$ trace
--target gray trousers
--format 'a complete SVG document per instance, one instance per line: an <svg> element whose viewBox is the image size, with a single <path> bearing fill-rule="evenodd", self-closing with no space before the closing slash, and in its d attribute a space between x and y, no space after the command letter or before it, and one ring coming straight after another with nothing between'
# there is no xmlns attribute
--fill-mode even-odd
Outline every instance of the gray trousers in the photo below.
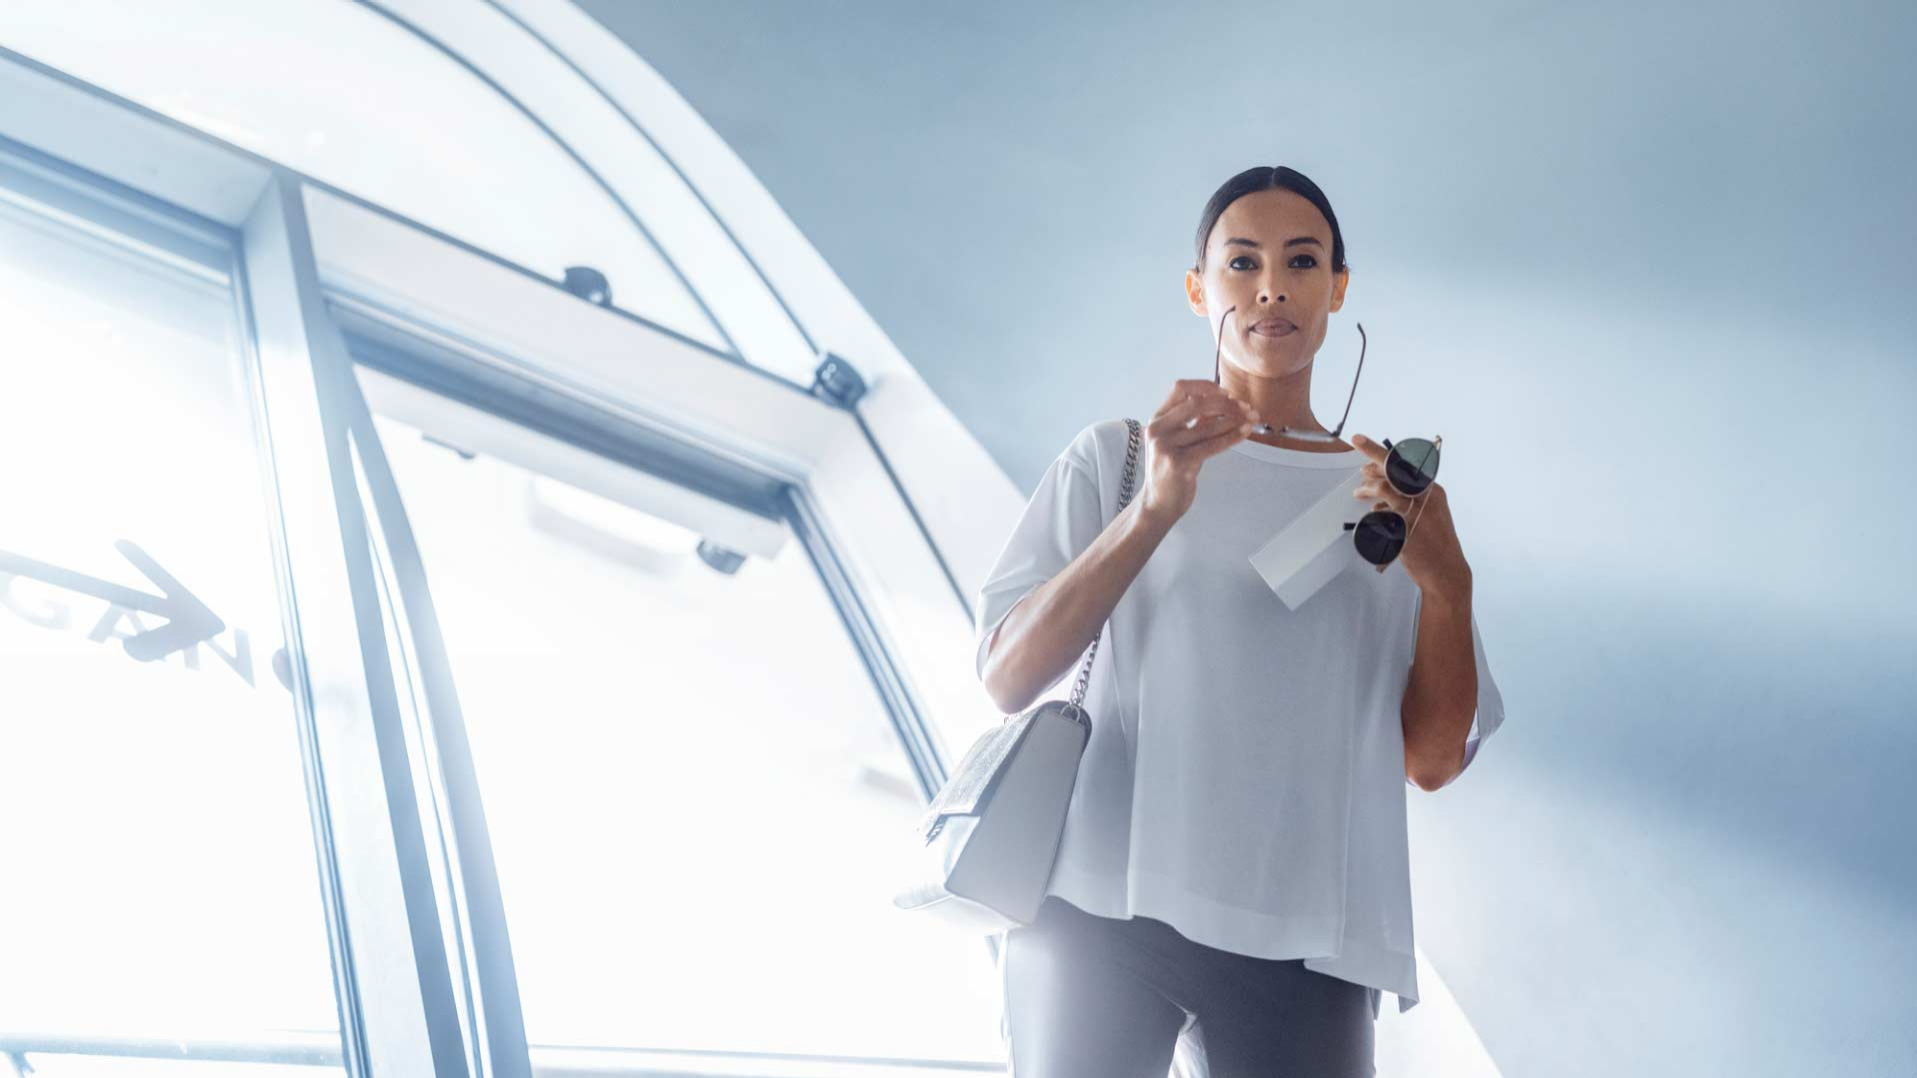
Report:
<svg viewBox="0 0 1917 1078"><path fill-rule="evenodd" d="M1302 959L1272 960L1236 954L1193 942L1162 921L1140 917L1120 920L1095 916L1050 895L1033 923L1008 930L1001 955L1006 1030L1013 1078L1166 1078L1180 1034L1195 1025L1201 1050L1194 1068L1215 1078L1367 1078L1375 1076L1373 1031L1378 990L1306 969Z"/></svg>

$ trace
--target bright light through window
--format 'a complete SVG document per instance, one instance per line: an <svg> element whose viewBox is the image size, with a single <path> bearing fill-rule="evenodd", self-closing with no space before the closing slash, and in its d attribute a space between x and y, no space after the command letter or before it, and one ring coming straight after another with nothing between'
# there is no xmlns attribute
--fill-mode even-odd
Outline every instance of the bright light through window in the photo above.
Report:
<svg viewBox="0 0 1917 1078"><path fill-rule="evenodd" d="M891 906L897 861L922 806L888 718L801 544L789 541L775 560L749 557L734 575L717 572L693 553L690 533L600 500L484 455L469 460L384 417L377 424L415 528L470 735L504 896L529 1041L556 1044L1002 1061L997 974L983 940L944 935ZM592 520L593 542L532 516L574 512ZM604 541L622 531L649 555L635 560Z"/></svg>

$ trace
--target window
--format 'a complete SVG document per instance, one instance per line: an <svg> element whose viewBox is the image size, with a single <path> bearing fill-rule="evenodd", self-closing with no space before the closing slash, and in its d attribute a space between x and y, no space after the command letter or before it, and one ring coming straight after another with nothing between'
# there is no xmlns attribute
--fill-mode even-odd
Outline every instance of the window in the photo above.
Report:
<svg viewBox="0 0 1917 1078"><path fill-rule="evenodd" d="M681 334L603 311L532 278L467 234L452 243L389 211L331 192L33 63L0 57L0 85L36 107L0 116L0 318L6 319L0 446L10 464L0 524L0 818L36 824L0 832L0 1061L60 1077L197 1072L263 1077L289 1065L369 1073L517 1073L534 1066L762 1067L740 1053L796 1055L793 1068L987 1070L999 1068L997 976L982 940L944 936L889 905L933 750L928 721L958 726L977 694L964 659L969 628L919 518L857 417L758 360L742 365ZM342 329L358 344L425 352L383 376L437 402L494 399L477 413L517 434L469 450L432 409L375 399L376 426L346 387ZM131 95L127 65L90 59L47 27L92 33L70 10L9 22L4 43ZM517 453L514 437L560 430L589 462ZM726 271L716 287L775 299L756 276ZM794 880L776 905L763 901L765 879ZM289 8L325 20L355 7Z"/></svg>
<svg viewBox="0 0 1917 1078"><path fill-rule="evenodd" d="M786 540L774 556L747 555L734 571L717 570L698 553L702 537L684 527L380 416L377 426L419 545L465 718L503 894L527 1035L537 1061L541 1044L999 1061L997 977L983 941L941 936L890 906L896 857L923 807L886 714L802 545Z"/></svg>
<svg viewBox="0 0 1917 1078"><path fill-rule="evenodd" d="M338 1012L292 697L284 680L283 623L238 305L226 265L195 262L92 225L85 215L30 202L0 175L0 416L0 677L0 1014L9 1033L109 1042L225 1040L257 1045L256 1057L339 1058ZM104 1062L25 1052L40 1075L157 1073L149 1062Z"/></svg>

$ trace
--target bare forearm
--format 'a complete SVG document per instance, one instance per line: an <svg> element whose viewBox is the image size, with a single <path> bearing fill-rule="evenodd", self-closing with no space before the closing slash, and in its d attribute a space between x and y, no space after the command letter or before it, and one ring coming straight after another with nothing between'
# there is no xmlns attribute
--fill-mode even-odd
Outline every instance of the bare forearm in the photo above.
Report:
<svg viewBox="0 0 1917 1078"><path fill-rule="evenodd" d="M983 680L989 694L1005 714L1022 711L1078 661L1175 521L1151 513L1136 499L1069 565L1018 602L1002 622L988 651Z"/></svg>
<svg viewBox="0 0 1917 1078"><path fill-rule="evenodd" d="M1407 776L1423 789L1434 790L1450 780L1463 766L1464 744L1476 712L1477 678L1472 632L1472 588L1468 571L1454 583L1422 592L1415 655L1401 709Z"/></svg>

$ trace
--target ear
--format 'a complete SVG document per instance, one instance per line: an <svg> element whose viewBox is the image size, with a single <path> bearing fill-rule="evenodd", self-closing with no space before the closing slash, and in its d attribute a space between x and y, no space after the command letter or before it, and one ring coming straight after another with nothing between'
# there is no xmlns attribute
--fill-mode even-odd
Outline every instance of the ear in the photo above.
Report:
<svg viewBox="0 0 1917 1078"><path fill-rule="evenodd" d="M1195 314L1203 315L1207 314L1207 310L1204 297L1202 279L1195 269L1187 269L1185 277L1185 281L1189 306Z"/></svg>
<svg viewBox="0 0 1917 1078"><path fill-rule="evenodd" d="M1348 265L1334 276L1334 289L1329 310L1335 312L1342 307L1350 275L1350 268Z"/></svg>

